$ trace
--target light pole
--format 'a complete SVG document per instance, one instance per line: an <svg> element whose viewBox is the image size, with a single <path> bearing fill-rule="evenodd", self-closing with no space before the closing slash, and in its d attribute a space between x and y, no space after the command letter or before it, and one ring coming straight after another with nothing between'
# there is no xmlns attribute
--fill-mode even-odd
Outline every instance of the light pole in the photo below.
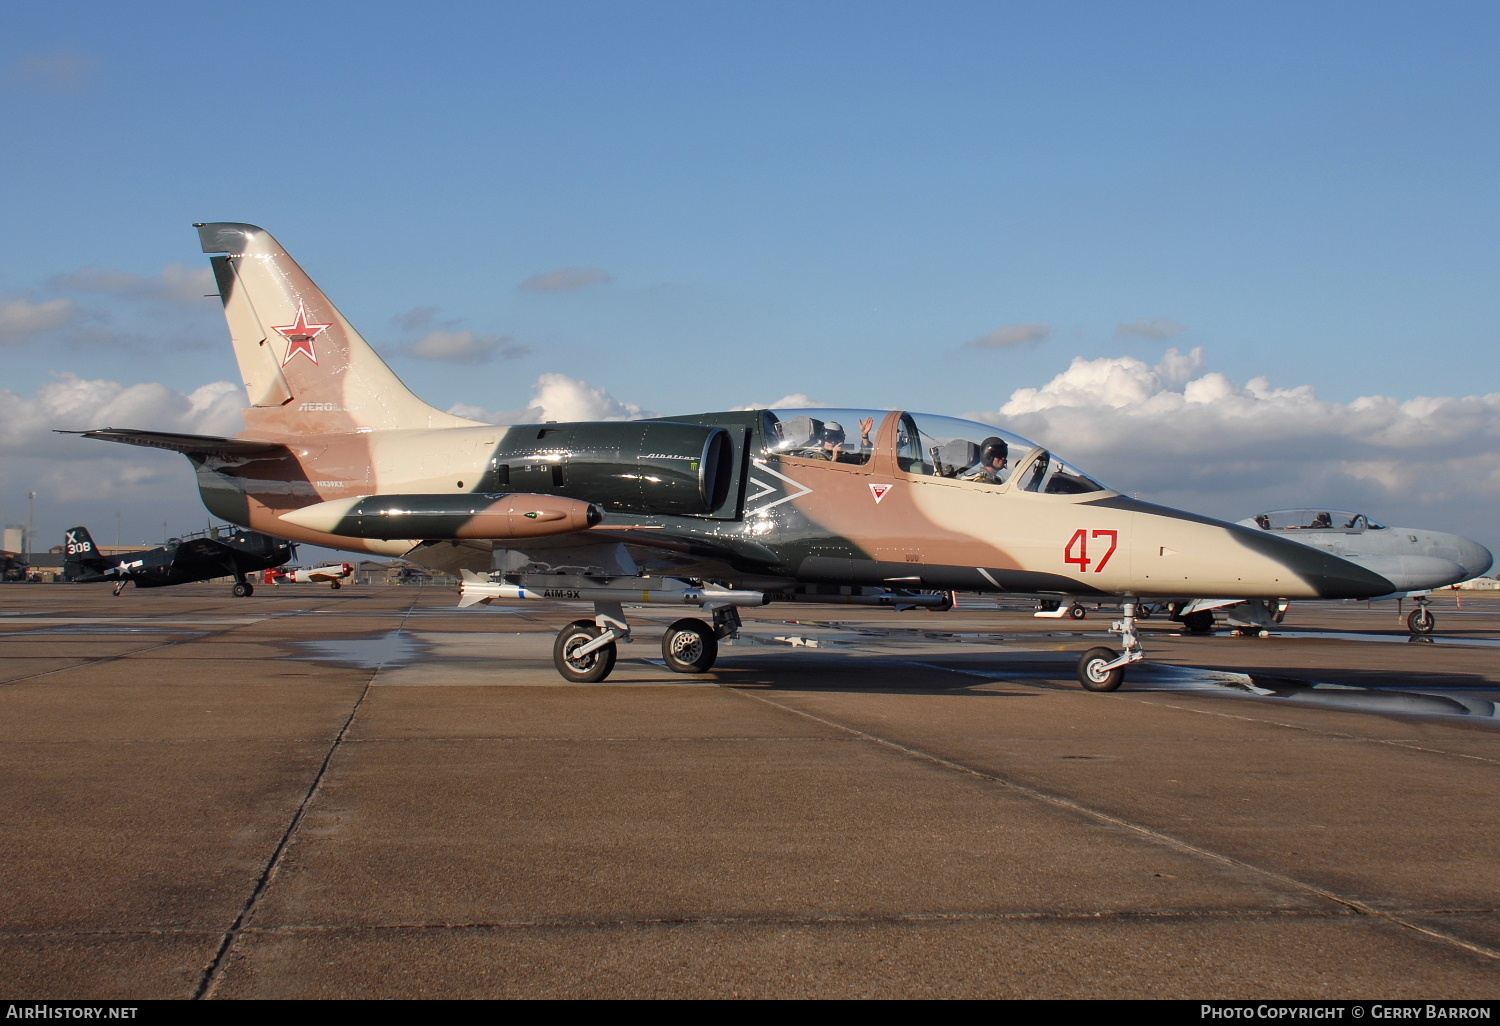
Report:
<svg viewBox="0 0 1500 1026"><path fill-rule="evenodd" d="M120 548L121 528L121 511L117 510L115 514L117 525L115 548L118 550Z"/></svg>
<svg viewBox="0 0 1500 1026"><path fill-rule="evenodd" d="M29 553L35 549L35 545L33 536L34 524L34 503L36 496L35 490L28 492L28 517L26 537L23 547L28 554L27 560L29 566Z"/></svg>

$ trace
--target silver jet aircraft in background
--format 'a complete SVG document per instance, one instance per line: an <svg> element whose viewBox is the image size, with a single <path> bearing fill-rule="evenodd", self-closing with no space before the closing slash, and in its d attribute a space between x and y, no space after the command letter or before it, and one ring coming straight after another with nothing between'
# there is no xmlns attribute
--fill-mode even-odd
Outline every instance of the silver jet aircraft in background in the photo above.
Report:
<svg viewBox="0 0 1500 1026"><path fill-rule="evenodd" d="M1412 598L1417 606L1406 618L1407 627L1414 636L1433 632L1436 620L1429 606L1431 591L1482 576L1493 566L1492 554L1484 545L1464 537L1426 529L1387 526L1362 513L1325 507L1272 510L1238 521L1239 525L1314 548L1361 566L1392 582L1391 592L1374 598ZM1221 598L1193 600L1177 614L1191 632L1212 630L1213 609L1226 609L1230 625L1242 630L1269 629L1271 621L1279 622L1287 607L1284 602L1273 607L1262 601Z"/></svg>

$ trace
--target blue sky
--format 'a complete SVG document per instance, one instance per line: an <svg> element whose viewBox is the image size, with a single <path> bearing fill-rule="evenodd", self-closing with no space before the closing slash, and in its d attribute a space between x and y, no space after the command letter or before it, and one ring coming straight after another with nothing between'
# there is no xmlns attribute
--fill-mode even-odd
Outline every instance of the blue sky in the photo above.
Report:
<svg viewBox="0 0 1500 1026"><path fill-rule="evenodd" d="M1492 394L1499 321L1500 8L1492 4L544 3L526 4L13 4L0 45L0 107L10 144L0 168L0 384L16 408L57 416L39 396L65 378L161 387L177 395L237 377L216 301L190 295L203 266L191 221L245 220L271 229L418 392L438 405L514 412L535 404L543 375L561 375L656 414L763 403L797 392L838 405L1002 414L1017 389L1043 390L1072 368L1167 367L1167 350L1203 350L1187 379L1163 369L1152 386L1169 393L1203 374L1315 392L1328 443L1295 474L1274 469L1310 400L1260 400L1259 419L1216 419L1184 456L1176 414L1147 415L1148 393L1099 394L1027 422L1073 443L1063 451L1119 487L1224 516L1299 500L1373 505L1458 530L1500 480L1473 439L1494 429L1427 421L1411 406L1392 450L1347 452L1339 413L1366 397L1459 399ZM136 479L102 483L97 496L55 482L109 461L43 443L19 414L0 435L0 519L23 521L25 491L38 487L38 532L123 506L142 532L167 517L200 518L185 461L150 452ZM1174 482L1165 467L1216 462L1213 435L1274 421L1244 487ZM1124 450L1089 427L1098 408L1123 409L1141 433L1167 435L1160 452ZM1391 475L1370 464L1419 461L1427 476ZM1411 434L1456 444L1412 450Z"/></svg>

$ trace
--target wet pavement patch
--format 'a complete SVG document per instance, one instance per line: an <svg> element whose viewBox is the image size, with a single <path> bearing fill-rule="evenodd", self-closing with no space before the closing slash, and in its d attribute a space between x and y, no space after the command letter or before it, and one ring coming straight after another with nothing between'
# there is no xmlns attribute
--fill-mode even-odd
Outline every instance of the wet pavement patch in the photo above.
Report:
<svg viewBox="0 0 1500 1026"><path fill-rule="evenodd" d="M1272 633L1275 638L1293 639L1340 640L1364 642L1376 642L1400 644L1422 644L1463 647L1500 647L1500 639L1463 637L1443 634L1413 635L1401 633L1349 632L1305 630L1279 630Z"/></svg>
<svg viewBox="0 0 1500 1026"><path fill-rule="evenodd" d="M343 666L372 669L410 665L430 652L429 646L411 634L397 630L371 637L337 640L293 642L297 646L308 653L298 658L306 660L332 663Z"/></svg>
<svg viewBox="0 0 1500 1026"><path fill-rule="evenodd" d="M1126 685L1160 690L1229 691L1261 698L1343 709L1359 712L1408 715L1472 717L1489 720L1500 726L1500 706L1487 698L1434 691L1411 691L1383 688L1370 688L1252 673L1240 673L1161 664L1154 664L1132 670Z"/></svg>

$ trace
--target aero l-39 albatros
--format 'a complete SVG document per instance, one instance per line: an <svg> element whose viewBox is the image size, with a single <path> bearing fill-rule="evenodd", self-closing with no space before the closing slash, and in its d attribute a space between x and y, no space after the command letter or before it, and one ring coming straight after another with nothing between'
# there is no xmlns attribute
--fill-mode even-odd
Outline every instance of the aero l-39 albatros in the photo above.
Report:
<svg viewBox="0 0 1500 1026"><path fill-rule="evenodd" d="M1099 646L1082 654L1078 675L1085 688L1111 691L1143 653L1135 627L1135 599L1150 596L1364 597L1394 590L1382 576L1326 553L1258 531L1123 497L1027 440L980 423L886 410L754 410L625 422L489 425L438 411L413 395L269 233L246 223L197 225L212 264L249 401L245 432L227 439L115 428L81 432L91 437L179 451L191 459L207 509L229 521L308 543L391 556L464 575L463 603L552 597L591 601L595 615L564 627L554 645L555 666L570 681L600 681L613 668L617 643L631 634L621 604L695 605L712 619L678 619L662 639L665 662L678 672L705 672L739 624L738 608L777 600L941 608L947 600L922 589L1122 596L1121 651Z"/></svg>

